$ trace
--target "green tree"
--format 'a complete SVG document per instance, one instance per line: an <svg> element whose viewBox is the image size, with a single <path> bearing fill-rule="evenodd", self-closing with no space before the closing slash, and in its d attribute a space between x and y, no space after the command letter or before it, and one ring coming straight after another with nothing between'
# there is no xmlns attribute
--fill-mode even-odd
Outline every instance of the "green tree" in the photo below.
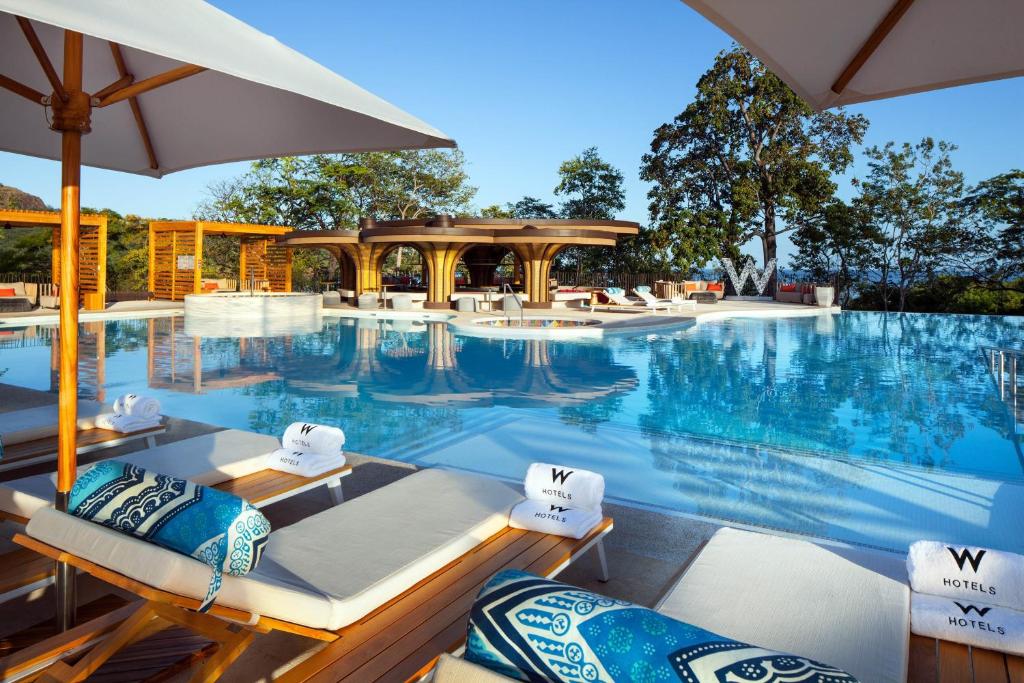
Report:
<svg viewBox="0 0 1024 683"><path fill-rule="evenodd" d="M874 282L880 292L882 308L887 312L894 303L899 311L906 310L908 295L912 288L935 276L944 268L948 258L962 242L967 229L963 174L953 167L950 155L957 147L947 142L925 138L915 145L905 143L898 147L891 142L882 147L872 147L866 150L869 171L863 180L855 179L853 184L861 190L854 202L871 223L876 236L872 244L871 262Z"/></svg>
<svg viewBox="0 0 1024 683"><path fill-rule="evenodd" d="M739 257L739 248L754 238L760 238L765 262L776 257L778 236L801 225L820 212L836 190L830 175L843 172L854 158L849 146L861 142L868 123L864 117L839 111L816 112L756 58L739 46L718 54L712 67L698 80L696 98L671 122L656 129L650 151L642 159L641 178L653 184L649 192L651 229L660 243L674 252L673 261L702 267L715 257Z"/></svg>
<svg viewBox="0 0 1024 683"><path fill-rule="evenodd" d="M477 189L468 184L464 158L460 151L408 150L408 151L290 157L257 161L244 176L212 185L207 199L197 210L196 217L202 219L286 225L301 229L322 230L355 228L361 215L383 219L411 219L433 214L456 213L468 206ZM330 256L322 250L298 250L294 257L296 283L332 278L335 267ZM206 254L206 262L220 271L237 263L237 242L225 240L212 242ZM400 249L395 257L400 269L402 253Z"/></svg>
<svg viewBox="0 0 1024 683"><path fill-rule="evenodd" d="M965 199L965 207L976 219L974 231L956 252L958 262L988 288L1024 293L1024 171L1015 169L983 181L973 188Z"/></svg>
<svg viewBox="0 0 1024 683"><path fill-rule="evenodd" d="M821 282L836 282L837 299L844 307L848 306L857 286L863 281L869 268L872 249L879 236L873 225L858 208L837 199L825 206L818 216L801 224L793 234L792 240L798 251L792 264L797 270L807 273L811 279Z"/></svg>
<svg viewBox="0 0 1024 683"><path fill-rule="evenodd" d="M625 208L624 176L620 171L600 157L596 146L584 150L581 154L562 163L559 169L559 182L553 193L564 198L560 209L561 217L567 219L600 220L610 220L615 218L615 214ZM607 250L582 247L568 247L558 255L558 268L573 268L579 274L586 270L601 270L609 265Z"/></svg>

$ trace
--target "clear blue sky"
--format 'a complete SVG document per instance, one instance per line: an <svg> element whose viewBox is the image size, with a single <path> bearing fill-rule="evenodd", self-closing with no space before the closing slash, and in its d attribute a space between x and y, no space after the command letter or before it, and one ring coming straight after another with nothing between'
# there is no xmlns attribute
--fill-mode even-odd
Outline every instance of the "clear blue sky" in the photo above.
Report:
<svg viewBox="0 0 1024 683"><path fill-rule="evenodd" d="M264 0L213 0L216 5L453 136L465 152L478 206L513 201L527 194L551 201L559 163L592 145L625 173L628 195L622 218L645 222L647 215L646 189L637 176L641 156L648 148L654 128L682 110L692 97L695 81L711 64L716 53L731 43L727 36L677 0L519 0L515 2L456 0L413 1L409 0L328 0L283 2ZM1019 114L1024 102L1024 78L907 97L855 107L871 120L867 144L920 139L928 134L960 145L955 161L972 182L1024 164L1024 141ZM188 218L211 182L244 172L245 164L231 164L183 172L158 180L90 169L83 172L83 204L146 216ZM17 186L58 205L59 164L0 153L0 183Z"/></svg>

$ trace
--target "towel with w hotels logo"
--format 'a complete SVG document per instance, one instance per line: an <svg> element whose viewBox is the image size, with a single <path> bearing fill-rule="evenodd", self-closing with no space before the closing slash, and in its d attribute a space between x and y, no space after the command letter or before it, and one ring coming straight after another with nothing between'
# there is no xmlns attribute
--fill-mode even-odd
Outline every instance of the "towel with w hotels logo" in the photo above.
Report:
<svg viewBox="0 0 1024 683"><path fill-rule="evenodd" d="M1006 552L978 547L947 544L931 541L920 541L911 545L907 561L908 574L913 591L952 598L968 603L975 602L1024 611L1024 556Z"/></svg>
<svg viewBox="0 0 1024 683"><path fill-rule="evenodd" d="M911 593L911 629L914 634L951 641L1017 655L1024 655L1024 612L981 603L918 593Z"/></svg>
<svg viewBox="0 0 1024 683"><path fill-rule="evenodd" d="M546 501L571 508L590 510L600 507L604 494L605 484L603 476L592 471L545 463L532 463L528 469L524 482L525 495L531 500Z"/></svg>

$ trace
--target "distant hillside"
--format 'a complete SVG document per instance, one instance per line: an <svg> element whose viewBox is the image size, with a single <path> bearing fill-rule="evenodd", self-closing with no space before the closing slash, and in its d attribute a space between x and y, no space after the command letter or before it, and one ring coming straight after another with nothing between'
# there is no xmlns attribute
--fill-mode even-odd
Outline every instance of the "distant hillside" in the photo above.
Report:
<svg viewBox="0 0 1024 683"><path fill-rule="evenodd" d="M17 188L0 184L0 209L43 210L47 210L48 208L41 198L27 193Z"/></svg>

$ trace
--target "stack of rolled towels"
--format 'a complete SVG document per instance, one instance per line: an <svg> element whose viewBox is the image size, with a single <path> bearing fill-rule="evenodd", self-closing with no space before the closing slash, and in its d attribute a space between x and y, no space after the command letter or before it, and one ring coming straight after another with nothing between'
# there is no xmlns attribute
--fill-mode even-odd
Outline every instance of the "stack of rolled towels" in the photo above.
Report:
<svg viewBox="0 0 1024 683"><path fill-rule="evenodd" d="M524 482L526 499L512 508L509 525L514 528L581 539L602 521L601 507L605 486L604 478L599 474L585 470L543 463L534 463L529 466Z"/></svg>
<svg viewBox="0 0 1024 683"><path fill-rule="evenodd" d="M129 393L120 396L116 399L112 407L112 412L98 415L95 420L96 427L124 433L132 433L161 426L160 404L157 399L143 395Z"/></svg>
<svg viewBox="0 0 1024 683"><path fill-rule="evenodd" d="M344 466L346 461L343 451L346 436L341 428L304 422L294 422L287 427L282 438L282 447L267 455L267 468L307 477L313 477Z"/></svg>
<svg viewBox="0 0 1024 683"><path fill-rule="evenodd" d="M1024 556L980 547L947 544L931 541L920 541L911 545L907 562L911 590L911 631L916 634L1024 656Z"/></svg>

